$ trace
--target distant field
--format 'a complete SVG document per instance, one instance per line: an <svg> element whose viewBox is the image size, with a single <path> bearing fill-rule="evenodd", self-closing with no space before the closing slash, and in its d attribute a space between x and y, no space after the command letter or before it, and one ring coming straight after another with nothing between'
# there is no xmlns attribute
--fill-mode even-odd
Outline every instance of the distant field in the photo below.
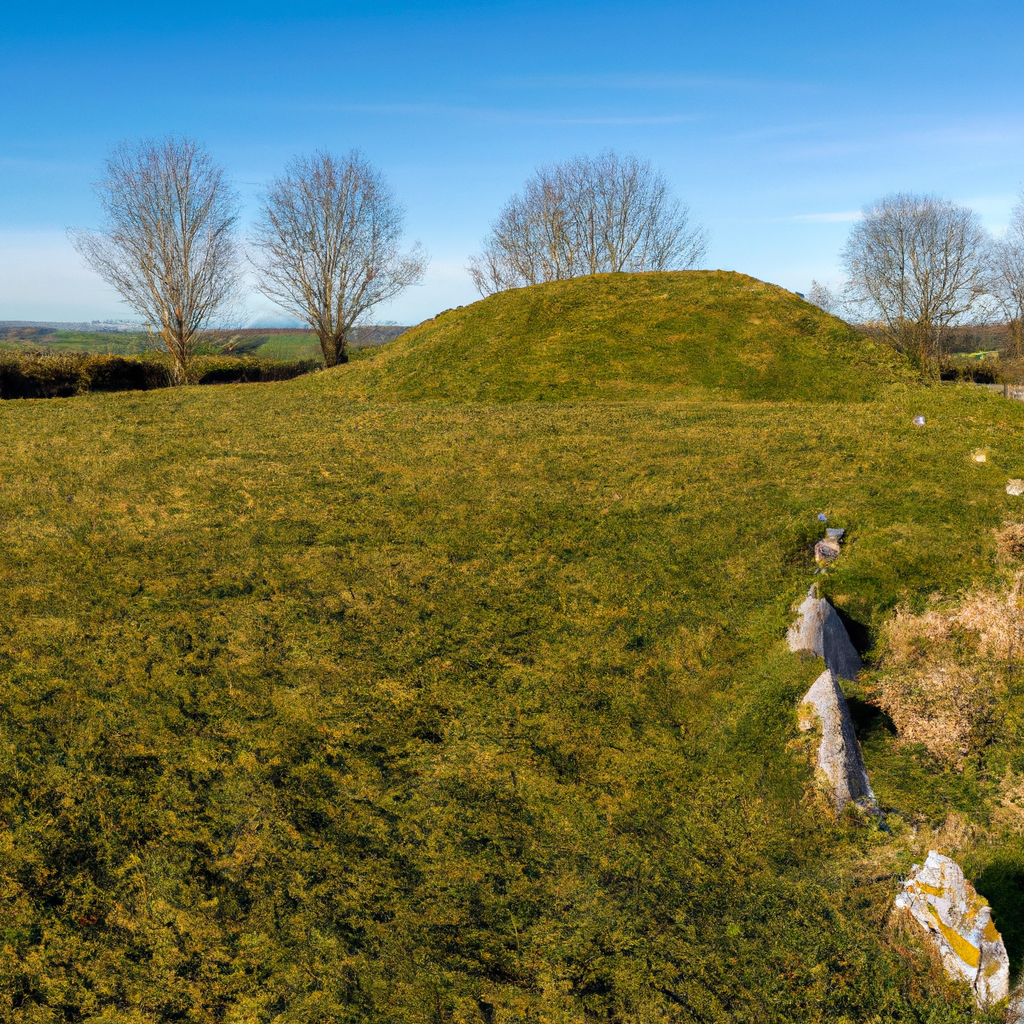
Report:
<svg viewBox="0 0 1024 1024"><path fill-rule="evenodd" d="M526 290L448 313L349 365L279 384L231 385L0 404L0 892L0 1018L19 1024L47 1021L542 1024L685 1022L995 1024L931 969L919 943L885 923L900 878L929 846L967 842L966 870L993 904L1017 973L1024 959L1024 832L994 815L1008 773L1024 773L1024 690L1012 688L997 740L959 773L896 741L883 716L855 701L868 768L893 832L852 816L833 823L808 800L814 776L797 728L795 704L822 666L789 653L784 638L793 603L817 580L867 645L900 603L919 611L929 595L1008 585L1021 564L998 554L994 530L1024 514L1004 482L1024 475L1024 405L967 385L923 386L898 358L789 294L738 275L653 275ZM822 513L849 532L836 569L818 576L810 551Z"/></svg>
<svg viewBox="0 0 1024 1024"><path fill-rule="evenodd" d="M77 352L108 355L131 355L162 348L162 342L144 332L92 332L16 327L0 327L0 350L21 351L43 349L55 352ZM319 358L320 345L312 332L301 330L246 329L235 331L220 330L205 332L198 351L208 354L239 354L283 361ZM378 345L390 340L408 328L396 327L365 327L356 329L353 348Z"/></svg>

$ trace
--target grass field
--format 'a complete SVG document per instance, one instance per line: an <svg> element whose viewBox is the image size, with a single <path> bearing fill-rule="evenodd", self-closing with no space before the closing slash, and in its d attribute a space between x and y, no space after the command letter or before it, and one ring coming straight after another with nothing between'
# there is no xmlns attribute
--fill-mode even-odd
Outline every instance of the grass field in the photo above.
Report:
<svg viewBox="0 0 1024 1024"><path fill-rule="evenodd" d="M487 321L515 320L504 357L496 330L460 309L334 371L286 382L0 404L0 595L0 890L4 895L0 1017L14 1021L894 1021L963 1022L986 1019L929 967L920 946L885 925L900 874L941 834L951 807L978 830L966 866L992 901L1018 971L1024 948L1014 895L1024 874L1022 836L993 830L989 812L1007 768L1024 771L1019 694L1009 704L998 743L957 772L899 745L878 719L862 714L868 772L890 814L891 834L853 818L832 824L807 800L812 771L799 745L794 706L821 667L786 651L790 606L815 579L869 638L898 604L1005 581L1014 568L997 558L994 529L1022 514L1004 481L1024 474L1024 406L967 386L918 386L895 359L789 295L733 276L582 281L579 305L608 306L608 332L563 333L566 286L500 296L474 307ZM850 532L837 569L817 578L809 551L821 511ZM668 327L625 331L647 306L651 285L677 294ZM714 322L707 359L671 358L670 346L700 348L692 308L702 302ZM456 317L493 351L443 333ZM631 285L643 299L622 319Z"/></svg>
<svg viewBox="0 0 1024 1024"><path fill-rule="evenodd" d="M56 353L81 353L99 355L133 355L165 351L161 340L144 332L96 332L0 327L0 352L46 351ZM214 330L205 332L197 347L199 353L206 355L239 354L280 361L304 360L321 357L320 345L314 334L307 330L262 328L249 328L236 331ZM356 327L351 342L354 348L377 344L405 328L381 327Z"/></svg>

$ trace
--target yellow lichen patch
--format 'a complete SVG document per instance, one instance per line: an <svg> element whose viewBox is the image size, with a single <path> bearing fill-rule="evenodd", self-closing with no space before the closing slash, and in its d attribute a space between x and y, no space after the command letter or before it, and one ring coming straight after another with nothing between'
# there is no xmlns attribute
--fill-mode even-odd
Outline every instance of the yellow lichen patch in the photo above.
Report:
<svg viewBox="0 0 1024 1024"><path fill-rule="evenodd" d="M943 894L943 888L940 886L932 886L924 883L918 882L918 886L923 892L936 897L941 897Z"/></svg>
<svg viewBox="0 0 1024 1024"><path fill-rule="evenodd" d="M990 919L986 924L983 934L985 941L992 942L997 942L1001 940L1001 936L999 932L995 927L993 922Z"/></svg>
<svg viewBox="0 0 1024 1024"><path fill-rule="evenodd" d="M980 951L953 929L944 924L933 906L929 903L928 908L934 918L940 932L960 959L970 967L977 969L980 962Z"/></svg>

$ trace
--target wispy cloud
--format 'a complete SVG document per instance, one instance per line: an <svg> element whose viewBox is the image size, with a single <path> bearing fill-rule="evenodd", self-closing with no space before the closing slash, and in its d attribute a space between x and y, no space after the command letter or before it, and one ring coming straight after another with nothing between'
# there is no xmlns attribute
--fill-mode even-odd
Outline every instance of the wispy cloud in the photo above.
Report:
<svg viewBox="0 0 1024 1024"><path fill-rule="evenodd" d="M378 104L338 104L318 102L298 105L299 110L319 112L369 114L426 118L471 120L481 122L532 125L663 125L684 123L698 120L700 115L686 113L657 115L651 114L621 115L617 114L580 116L552 113L468 107L440 104L412 104L400 103Z"/></svg>
<svg viewBox="0 0 1024 1024"><path fill-rule="evenodd" d="M551 90L696 90L702 89L757 90L774 87L785 87L789 84L741 78L717 76L688 76L649 74L620 74L593 75L552 75L510 76L494 80L491 84L500 88Z"/></svg>
<svg viewBox="0 0 1024 1024"><path fill-rule="evenodd" d="M860 211L842 211L840 212L828 212L796 215L788 219L801 222L822 223L843 223L854 222L862 219L864 214Z"/></svg>

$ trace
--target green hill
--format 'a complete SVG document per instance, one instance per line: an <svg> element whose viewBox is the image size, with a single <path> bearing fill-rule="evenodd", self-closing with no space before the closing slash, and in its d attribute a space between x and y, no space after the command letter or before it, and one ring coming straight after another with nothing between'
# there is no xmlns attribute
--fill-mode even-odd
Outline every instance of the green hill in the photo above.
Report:
<svg viewBox="0 0 1024 1024"><path fill-rule="evenodd" d="M871 342L840 321L788 291L740 274L716 270L662 273L600 275L498 293L472 305L447 312L412 329L359 365L357 373L348 375L351 393L384 400L484 401L668 398L706 394L754 399L831 401L863 399L877 393L880 383L907 372L891 349Z"/></svg>
<svg viewBox="0 0 1024 1024"><path fill-rule="evenodd" d="M869 640L900 602L920 611L927 596L1009 585L1020 563L998 547L994 530L1023 514L1003 485L1024 473L1024 406L970 387L885 383L900 366L788 294L734 275L669 275L694 302L688 280L721 286L750 308L710 308L706 346L736 377L731 391L689 355L673 363L686 385L663 376L670 351L699 352L701 337L674 328L622 336L578 319L556 344L551 309L536 332L509 333L503 369L467 388L486 353L454 326L507 307L522 323L569 284L502 296L444 316L349 366L287 382L0 402L0 1020L15 1022L493 1022L960 1022L988 1019L930 968L920 944L885 923L900 877L928 847L961 843L966 871L992 903L1020 971L1024 841L1002 786L1024 770L1020 688L1011 686L991 744L959 770L897 743L884 718L855 702L873 787L890 813L891 834L853 816L834 823L808 799L814 780L793 707L822 666L790 654L783 639L792 603L815 579ZM579 282L579 304L615 321L608 288L647 309L655 276ZM793 370L794 401L766 360L754 402L740 398L754 338L777 345ZM810 553L821 511L849 534L836 569L818 577ZM824 402L812 367L827 361L863 386ZM589 337L593 377L575 381L566 369L571 337ZM773 308L826 325L819 334L789 334L764 323ZM598 377L614 336L619 368ZM573 395L548 402L551 381Z"/></svg>

